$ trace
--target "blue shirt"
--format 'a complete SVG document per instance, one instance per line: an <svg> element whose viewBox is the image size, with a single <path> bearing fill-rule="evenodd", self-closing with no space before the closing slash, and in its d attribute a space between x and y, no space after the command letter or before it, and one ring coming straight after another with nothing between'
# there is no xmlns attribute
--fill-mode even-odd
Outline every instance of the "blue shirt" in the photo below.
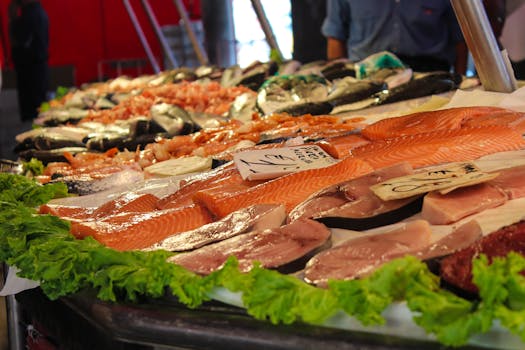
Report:
<svg viewBox="0 0 525 350"><path fill-rule="evenodd" d="M455 59L455 45L463 39L456 17L449 0L327 0L327 14L322 27L322 32L324 36L346 41L348 54L348 58L353 61L358 61L380 51L389 51L397 55L416 56L429 56L446 61L452 65Z"/></svg>

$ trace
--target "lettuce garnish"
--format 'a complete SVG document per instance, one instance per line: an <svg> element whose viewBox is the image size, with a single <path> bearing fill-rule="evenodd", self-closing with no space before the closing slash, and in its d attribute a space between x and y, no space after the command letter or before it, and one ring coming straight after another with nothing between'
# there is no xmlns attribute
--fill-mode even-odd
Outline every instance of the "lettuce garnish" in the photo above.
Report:
<svg viewBox="0 0 525 350"><path fill-rule="evenodd" d="M100 300L116 302L125 300L136 301L142 296L156 298L169 294L192 309L209 300L209 292L216 287L224 287L233 292L241 292L243 303L248 313L257 319L268 320L275 324L289 324L295 322L321 324L341 310L361 321L365 325L376 325L385 323L382 313L392 302L405 301L413 314L414 322L447 346L460 346L466 344L472 335L487 332L496 321L525 340L525 277L521 274L525 269L525 257L513 252L506 257L489 259L482 255L473 261L474 283L479 287L479 300L467 300L441 288L439 278L428 270L426 264L411 256L400 258L384 265L368 277L350 281L330 281L325 289L312 286L295 277L256 266L248 273L240 272L235 258L231 257L221 269L203 278L165 260L173 253L163 251L147 252L136 251L120 252L105 247L91 238L76 240L69 232L69 223L54 216L37 214L37 207L53 198L68 195L65 186L58 184L44 186L22 176L9 174L0 174L0 260L19 268L19 275L39 282L44 293L51 299L72 294L85 288L95 289Z"/></svg>

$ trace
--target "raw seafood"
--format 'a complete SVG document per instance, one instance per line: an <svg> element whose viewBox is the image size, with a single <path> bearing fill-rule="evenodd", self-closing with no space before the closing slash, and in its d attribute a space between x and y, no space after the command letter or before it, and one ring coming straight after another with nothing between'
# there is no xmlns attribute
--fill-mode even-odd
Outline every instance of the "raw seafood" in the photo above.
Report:
<svg viewBox="0 0 525 350"><path fill-rule="evenodd" d="M416 253L414 255L422 260L427 260L447 256L459 250L467 247L482 237L482 230L478 222L474 220L471 220L455 229L440 239Z"/></svg>
<svg viewBox="0 0 525 350"><path fill-rule="evenodd" d="M232 212L253 204L262 203L285 204L287 213L313 193L327 186L349 179L363 175L373 170L365 161L351 157L348 157L335 164L323 168L301 171L283 176L260 184L238 192L230 193L223 195L217 193L213 196L207 196L205 200L199 201L199 203L205 206L212 213L218 217L223 217Z"/></svg>
<svg viewBox="0 0 525 350"><path fill-rule="evenodd" d="M287 217L283 205L259 204L232 213L221 220L207 224L193 230L179 233L171 236L142 250L155 250L162 249L172 251L182 251L195 249L210 243L223 240L250 231L255 231L276 228L281 226Z"/></svg>
<svg viewBox="0 0 525 350"><path fill-rule="evenodd" d="M362 131L362 135L371 140L385 139L394 137L424 133L431 131L444 130L451 130L460 128L464 126L478 126L496 122L503 123L500 118L505 117L513 121L523 116L523 113L516 112L501 108L495 107L461 107L432 111L420 112L392 118L387 118L365 127Z"/></svg>
<svg viewBox="0 0 525 350"><path fill-rule="evenodd" d="M153 211L159 198L151 194L140 194L133 192L128 192L115 199L109 201L97 208L76 206L57 205L47 204L40 206L40 214L51 214L69 220L97 220L105 217L122 213L145 213Z"/></svg>
<svg viewBox="0 0 525 350"><path fill-rule="evenodd" d="M379 169L363 176L327 187L314 194L291 211L289 216L292 221L301 217L313 218L328 217L347 217L360 218L373 216L399 207L408 201L383 201L379 198L370 190L370 186L384 181L388 179L406 175L414 173L411 167L408 163L400 163L389 167Z"/></svg>
<svg viewBox="0 0 525 350"><path fill-rule="evenodd" d="M403 224L385 233L365 235L347 241L339 245L316 254L306 265L304 277L307 282L325 287L329 279L337 279L341 280L362 277L370 273L382 264L395 258L414 253L430 245L431 237L430 225L425 220L415 220Z"/></svg>
<svg viewBox="0 0 525 350"><path fill-rule="evenodd" d="M424 199L421 216L432 224L439 225L449 224L457 221L462 218L490 208L496 207L506 202L507 198L503 190L486 182L481 184L460 188L443 195L436 191L426 195Z"/></svg>
<svg viewBox="0 0 525 350"><path fill-rule="evenodd" d="M443 280L452 285L470 293L477 293L478 289L472 282L472 259L482 254L486 254L489 258L506 256L509 252L513 251L525 255L525 220L520 222L503 228L484 237L468 247L457 252L443 259L441 263L440 274Z"/></svg>
<svg viewBox="0 0 525 350"><path fill-rule="evenodd" d="M292 262L302 257L306 254L324 245L330 237L330 232L324 225L308 219L301 219L287 225L277 228L243 234L234 237L217 243L208 245L191 252L181 253L169 258L170 262L180 265L194 272L201 274L208 274L220 268L232 254L239 260L239 269L244 272L251 269L255 261L259 262L262 267L275 268Z"/></svg>
<svg viewBox="0 0 525 350"><path fill-rule="evenodd" d="M474 127L451 130L443 130L376 141L352 150L354 156L365 160L375 168L385 167L403 161L408 161L414 168L451 162L470 161L489 154L525 148L525 141L521 134L505 126L486 126L482 127Z"/></svg>
<svg viewBox="0 0 525 350"><path fill-rule="evenodd" d="M199 206L192 205L187 207L161 210L143 213L123 213L109 216L97 221L76 221L71 223L71 233L78 238L83 238L87 236L91 236L103 244L111 248L122 251L140 249L148 247L176 233L191 230L212 222L212 219L206 209Z"/></svg>

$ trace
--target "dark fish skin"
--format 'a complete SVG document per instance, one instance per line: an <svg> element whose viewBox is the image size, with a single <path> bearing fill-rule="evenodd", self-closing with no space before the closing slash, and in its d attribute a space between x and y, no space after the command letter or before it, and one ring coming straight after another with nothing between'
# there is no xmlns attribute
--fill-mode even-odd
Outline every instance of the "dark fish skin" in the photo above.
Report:
<svg viewBox="0 0 525 350"><path fill-rule="evenodd" d="M344 88L344 93L339 93L334 97L330 98L330 95L327 100L333 107L341 105L348 104L363 100L377 93L386 89L386 84L382 82L359 81Z"/></svg>
<svg viewBox="0 0 525 350"><path fill-rule="evenodd" d="M326 102L311 102L296 104L278 109L273 113L285 113L289 114L293 116L299 116L307 114L316 115L323 115L328 114L332 111L333 107L331 103L324 101Z"/></svg>
<svg viewBox="0 0 525 350"><path fill-rule="evenodd" d="M326 79L331 80L340 79L348 76L352 77L356 77L356 72L352 65L346 62L337 62L328 65L320 71L321 73Z"/></svg>
<svg viewBox="0 0 525 350"><path fill-rule="evenodd" d="M42 150L30 149L19 152L18 155L22 160L28 161L32 158L35 158L39 160L45 165L51 162L64 162L68 160L64 156L64 152L67 151L71 153L71 154L75 154L81 152L85 152L89 150L84 147L68 147L66 148L62 148L51 150Z"/></svg>
<svg viewBox="0 0 525 350"><path fill-rule="evenodd" d="M458 88L458 85L456 76L447 72L448 73L430 74L412 80L406 83L384 92L380 92L377 94L378 100L376 104L386 104L395 102L437 94L453 90Z"/></svg>
<svg viewBox="0 0 525 350"><path fill-rule="evenodd" d="M370 229L395 223L412 216L421 211L423 201L423 197L417 197L400 207L387 212L368 217L357 218L341 217L324 217L314 218L315 220L320 222L331 228L340 228L361 231Z"/></svg>
<svg viewBox="0 0 525 350"><path fill-rule="evenodd" d="M130 136L111 138L94 138L89 140L86 144L87 148L91 151L98 151L103 152L108 150L112 148L116 148L122 151L126 149L142 149L149 143L153 143L158 136L162 136L162 134L147 134L134 137L128 137Z"/></svg>
<svg viewBox="0 0 525 350"><path fill-rule="evenodd" d="M278 71L278 66L276 62L271 61L263 64L257 64L248 67L243 71L242 75L238 81L236 85L241 85L249 88L254 91L258 91L268 77L272 76Z"/></svg>
<svg viewBox="0 0 525 350"><path fill-rule="evenodd" d="M83 147L84 145L83 143L74 140L62 138L58 138L42 136L38 136L33 139L34 148L38 150L50 150L58 148L71 147Z"/></svg>

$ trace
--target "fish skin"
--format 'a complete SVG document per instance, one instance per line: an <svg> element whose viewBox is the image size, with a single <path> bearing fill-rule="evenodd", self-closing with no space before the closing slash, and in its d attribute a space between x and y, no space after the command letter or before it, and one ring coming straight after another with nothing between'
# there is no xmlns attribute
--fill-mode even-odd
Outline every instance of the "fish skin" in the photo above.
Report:
<svg viewBox="0 0 525 350"><path fill-rule="evenodd" d="M380 92L377 94L378 98L377 104L383 104L392 103L404 100L412 99L441 93L456 89L458 85L456 78L450 72L431 72L421 77L417 77L403 84L397 86L384 92Z"/></svg>
<svg viewBox="0 0 525 350"><path fill-rule="evenodd" d="M221 220L209 223L193 230L177 233L149 247L142 249L149 251L162 249L175 252L191 250L244 233L248 231L270 229L280 227L286 219L286 214L283 205L273 205L263 204L261 205L255 205L232 213Z"/></svg>
<svg viewBox="0 0 525 350"><path fill-rule="evenodd" d="M348 157L338 162L325 168L306 170L290 174L274 179L268 181L236 193L231 193L226 196L217 195L209 199L196 202L204 206L217 217L221 218L232 212L253 204L260 204L264 203L271 204L285 204L287 213L313 193L327 186L371 172L373 169L366 161L352 157Z"/></svg>
<svg viewBox="0 0 525 350"><path fill-rule="evenodd" d="M115 215L120 213L141 212L149 212L155 210L158 197L152 194L141 194L134 192L128 192L117 198L109 201L97 208L88 207L57 205L52 205L46 204L41 206L39 212L42 214L51 214L69 220L97 220L111 215Z"/></svg>
<svg viewBox="0 0 525 350"><path fill-rule="evenodd" d="M464 128L452 130L444 130L375 141L367 145L355 148L351 151L354 156L365 160L375 168L385 167L400 162L407 161L415 168L452 162L470 161L489 154L506 151L516 150L525 148L525 141L520 134L508 127L495 125L489 126Z"/></svg>
<svg viewBox="0 0 525 350"><path fill-rule="evenodd" d="M362 236L352 239L332 248L322 251L309 260L306 265L304 278L306 282L325 287L329 279L336 279L345 280L357 278L367 275L381 265L395 258L416 252L430 244L431 236L430 225L424 220L415 220L405 223L402 227L397 227L386 233Z"/></svg>
<svg viewBox="0 0 525 350"><path fill-rule="evenodd" d="M236 236L220 242L208 245L190 252L182 253L170 257L168 261L182 266L198 274L206 275L220 268L232 254L239 262L239 270L248 272L253 266L253 262L257 260L264 268L275 268L292 262L302 257L306 254L324 245L330 237L330 230L320 223L307 219L302 219L281 227L262 231L254 231Z"/></svg>
<svg viewBox="0 0 525 350"><path fill-rule="evenodd" d="M398 117L383 119L364 128L361 133L365 137L370 140L377 140L424 133L430 131L459 129L464 126L471 127L494 124L503 124L500 118L504 116L509 118L508 122L514 121L524 114L497 107L460 107L441 110L420 112L410 114Z"/></svg>
<svg viewBox="0 0 525 350"><path fill-rule="evenodd" d="M71 233L78 238L83 238L91 236L103 244L111 248L122 251L142 249L162 240L176 233L191 230L212 222L212 218L207 210L200 206L193 205L186 207L161 210L145 213L123 213L107 217L102 220L92 221L71 222Z"/></svg>
<svg viewBox="0 0 525 350"><path fill-rule="evenodd" d="M326 216L339 216L337 215L330 215L331 211L336 214L343 212L346 206L354 206L359 203L363 202L367 198L371 198L365 201L370 210L381 208L381 203L387 204L374 195L370 188L370 186L384 181L391 178L412 174L414 169L407 163L399 163L392 166L379 169L354 179L342 182L326 187L312 195L293 209L289 215L291 221L295 220L301 217L316 218ZM375 214L370 213L369 217Z"/></svg>

